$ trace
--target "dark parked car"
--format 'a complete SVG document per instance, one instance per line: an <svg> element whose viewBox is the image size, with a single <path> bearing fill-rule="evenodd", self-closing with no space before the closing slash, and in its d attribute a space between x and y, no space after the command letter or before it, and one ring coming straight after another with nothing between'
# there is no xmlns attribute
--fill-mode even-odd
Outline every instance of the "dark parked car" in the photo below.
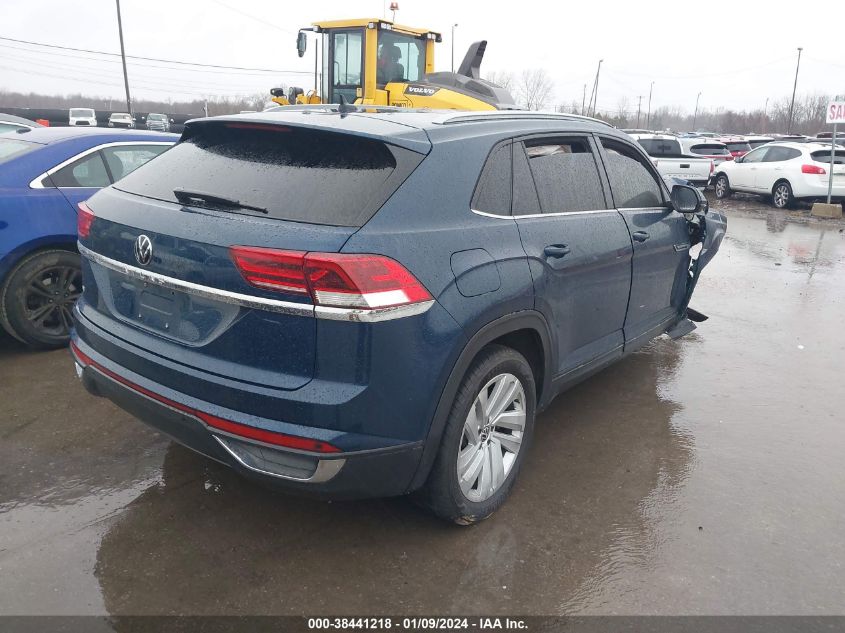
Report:
<svg viewBox="0 0 845 633"><path fill-rule="evenodd" d="M35 129L0 136L0 326L11 335L32 347L47 348L67 345L73 303L81 290L81 270L76 248L77 204L165 150L179 138L173 135L128 131L120 132L94 127L39 127Z"/></svg>
<svg viewBox="0 0 845 633"><path fill-rule="evenodd" d="M464 524L485 518L505 500L528 451L536 416L558 393L666 332L675 338L689 332L703 316L686 307L701 268L717 251L727 223L692 186L676 186L671 197L647 155L626 135L598 121L578 117L524 113L452 113L380 109L339 113L320 106L304 111L290 110L194 120L173 149L92 198L79 214L85 288L74 314L76 327L71 346L83 384L180 442L248 475L297 490L339 497L387 496L413 492L439 516ZM689 248L703 242L694 262Z"/></svg>

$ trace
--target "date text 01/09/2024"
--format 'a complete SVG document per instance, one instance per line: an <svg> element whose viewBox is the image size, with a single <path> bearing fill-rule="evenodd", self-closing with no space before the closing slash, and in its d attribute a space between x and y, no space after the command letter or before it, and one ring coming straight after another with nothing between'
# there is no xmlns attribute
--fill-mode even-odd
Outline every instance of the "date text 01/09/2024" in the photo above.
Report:
<svg viewBox="0 0 845 633"><path fill-rule="evenodd" d="M396 618L384 617L348 617L346 618L309 618L307 624L308 630L388 630L393 629L405 631L440 630L523 630L528 627L524 620L512 618L489 617L467 618L413 617Z"/></svg>

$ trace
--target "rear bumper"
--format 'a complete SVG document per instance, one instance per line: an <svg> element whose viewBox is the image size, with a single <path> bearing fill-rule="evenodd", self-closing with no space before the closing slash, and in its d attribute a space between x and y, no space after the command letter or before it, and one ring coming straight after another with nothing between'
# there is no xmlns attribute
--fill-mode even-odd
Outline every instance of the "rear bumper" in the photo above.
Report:
<svg viewBox="0 0 845 633"><path fill-rule="evenodd" d="M123 376L73 351L76 371L87 391L93 395L107 398L143 422L183 445L234 469L243 475L272 487L315 496L333 498L358 498L394 496L406 493L421 458L423 442L406 443L368 450L327 453L283 448L211 427L176 401L156 394L169 390L133 383L134 376ZM300 428L301 437L325 438L325 429ZM74 335L74 346L86 356L97 354Z"/></svg>

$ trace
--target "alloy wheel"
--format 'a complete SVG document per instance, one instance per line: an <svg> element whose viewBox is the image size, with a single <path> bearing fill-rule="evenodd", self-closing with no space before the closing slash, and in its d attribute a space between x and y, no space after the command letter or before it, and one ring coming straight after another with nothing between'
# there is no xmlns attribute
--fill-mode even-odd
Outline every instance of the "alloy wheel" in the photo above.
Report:
<svg viewBox="0 0 845 633"><path fill-rule="evenodd" d="M481 389L467 415L463 428L457 456L457 472L459 485L464 496L472 502L481 502L489 498L503 485L514 465L522 443L526 419L526 404L524 388L520 380L512 374L504 373L494 377Z"/></svg>
<svg viewBox="0 0 845 633"><path fill-rule="evenodd" d="M723 198L725 194L727 189L727 185L726 180L722 177L717 179L715 186L715 190L717 198Z"/></svg>
<svg viewBox="0 0 845 633"><path fill-rule="evenodd" d="M789 189L787 185L781 183L775 190L773 197L774 206L778 208L784 208L787 206L789 199Z"/></svg>
<svg viewBox="0 0 845 633"><path fill-rule="evenodd" d="M23 303L25 317L35 329L46 335L59 337L68 335L72 321L72 309L82 290L82 277L80 268L68 266L45 267L32 277L24 290Z"/></svg>

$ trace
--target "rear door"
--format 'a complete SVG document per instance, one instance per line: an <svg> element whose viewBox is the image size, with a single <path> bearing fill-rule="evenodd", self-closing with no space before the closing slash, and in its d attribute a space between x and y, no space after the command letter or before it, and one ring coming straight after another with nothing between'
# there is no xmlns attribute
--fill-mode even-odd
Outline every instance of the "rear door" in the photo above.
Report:
<svg viewBox="0 0 845 633"><path fill-rule="evenodd" d="M625 223L617 211L611 208L605 196L605 182L598 168L594 140L588 135L564 135L516 141L513 147L513 212L529 262L534 285L536 308L546 316L557 344L558 375L571 373L586 364L599 359L611 359L621 354L624 341L622 331L630 286L632 246Z"/></svg>
<svg viewBox="0 0 845 633"><path fill-rule="evenodd" d="M801 156L801 151L798 149L774 145L769 147L762 161L756 164L754 185L754 189L759 192L771 192L774 186L775 182L785 176L785 162Z"/></svg>
<svg viewBox="0 0 845 633"><path fill-rule="evenodd" d="M671 210L659 177L648 160L632 146L617 139L600 137L603 160L615 205L627 225L633 244L633 274L624 329L626 346L649 340L677 316L684 296L690 244L686 221L681 214Z"/></svg>

